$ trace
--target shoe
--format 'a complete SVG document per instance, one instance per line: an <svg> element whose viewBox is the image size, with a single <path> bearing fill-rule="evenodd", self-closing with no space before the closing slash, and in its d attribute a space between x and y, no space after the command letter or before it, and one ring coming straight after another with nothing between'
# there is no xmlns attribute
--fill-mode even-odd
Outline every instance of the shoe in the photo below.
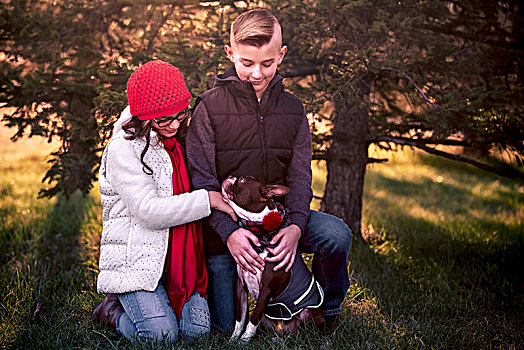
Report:
<svg viewBox="0 0 524 350"><path fill-rule="evenodd" d="M116 332L116 322L119 316L124 312L125 312L119 300L117 295L113 294L107 294L106 298L103 301L96 305L92 313L92 319L98 321L102 326L109 327L112 331Z"/></svg>
<svg viewBox="0 0 524 350"><path fill-rule="evenodd" d="M329 316L324 316L325 321L324 332L327 333L331 333L337 330L341 323L341 319L339 315L327 315Z"/></svg>

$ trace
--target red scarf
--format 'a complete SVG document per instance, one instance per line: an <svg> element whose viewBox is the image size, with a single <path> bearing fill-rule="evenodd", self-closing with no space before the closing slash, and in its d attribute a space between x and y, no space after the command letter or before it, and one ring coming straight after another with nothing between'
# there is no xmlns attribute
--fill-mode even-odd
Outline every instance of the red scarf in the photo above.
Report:
<svg viewBox="0 0 524 350"><path fill-rule="evenodd" d="M168 251L166 264L167 280L168 287L167 292L170 303L177 317L180 318L181 313L183 306L196 291L202 296L206 298L207 280L207 273L204 254L202 232L200 222L191 222L170 228L170 233ZM173 165L173 195L190 192L190 183L186 166L183 156L182 147L177 140L174 138L161 139L169 155Z"/></svg>

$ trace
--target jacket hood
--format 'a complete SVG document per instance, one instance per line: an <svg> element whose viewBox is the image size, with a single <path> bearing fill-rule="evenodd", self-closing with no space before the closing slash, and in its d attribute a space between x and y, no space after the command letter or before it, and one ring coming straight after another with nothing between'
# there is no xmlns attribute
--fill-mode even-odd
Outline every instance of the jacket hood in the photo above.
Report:
<svg viewBox="0 0 524 350"><path fill-rule="evenodd" d="M216 75L215 80L214 87L230 84L238 88L236 89L237 93L243 92L247 95L254 93L254 90L250 82L240 80L237 74L236 70L234 66L230 66L224 73ZM272 90L275 85L279 84L283 90L282 80L283 78L277 70L267 89L265 93Z"/></svg>
<svg viewBox="0 0 524 350"><path fill-rule="evenodd" d="M113 127L113 135L115 135L121 130L124 123L132 118L132 116L130 110L130 106L128 105L122 112L119 118L115 123Z"/></svg>
<svg viewBox="0 0 524 350"><path fill-rule="evenodd" d="M230 66L224 73L216 75L215 80L214 87L220 86L225 84L229 82L241 82L240 78L238 76L234 67L235 66Z"/></svg>

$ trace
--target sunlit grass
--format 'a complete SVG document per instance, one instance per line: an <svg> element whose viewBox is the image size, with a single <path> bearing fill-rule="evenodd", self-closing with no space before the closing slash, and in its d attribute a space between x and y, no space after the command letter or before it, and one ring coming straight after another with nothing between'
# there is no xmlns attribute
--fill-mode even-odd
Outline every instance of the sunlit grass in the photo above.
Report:
<svg viewBox="0 0 524 350"><path fill-rule="evenodd" d="M95 254L78 243L88 238L86 227L95 226L99 236L100 222L85 213L99 212L99 206L95 201L76 195L66 201L64 198L38 199L38 192L43 186L41 182L47 168L46 160L48 152L58 147L36 139L13 143L6 141L6 130L2 129L0 148L0 288L0 347L9 346L16 348L52 348L54 343L59 348L74 346L75 342L72 338L85 334L85 327L91 325L84 320L97 296L94 289L95 267Z"/></svg>
<svg viewBox="0 0 524 350"><path fill-rule="evenodd" d="M524 185L521 181L504 179L473 168L408 150L384 154L371 150L374 157L391 159L388 163L369 165L366 177L363 212L363 232L370 244L355 240L350 254L350 272L352 284L343 305L343 321L335 334L322 335L313 329L279 338L261 333L251 344L229 346L240 349L320 348L324 349L399 348L519 348L523 339L523 279ZM101 210L97 185L87 198L76 194L72 198L36 199L46 167L46 154L57 145L36 145L32 142L12 144L2 139L0 146L0 347L23 348L144 348L92 323L89 317L93 306L103 297L95 293L101 223ZM323 164L314 162L314 189L315 196L322 197L326 173ZM197 348L228 348L227 338L214 334ZM318 208L320 200L314 200L312 207ZM180 347L192 347L181 342Z"/></svg>
<svg viewBox="0 0 524 350"><path fill-rule="evenodd" d="M518 339L524 339L520 324L523 318L522 306L524 301L522 285L524 246L524 182L502 178L471 167L406 149L391 153L370 149L370 156L390 159L387 163L367 166L363 210L363 234L371 244L354 241L350 267L354 282L348 294L348 310L352 315L362 307L362 297L366 307L373 307L389 323L388 330L394 339L410 346L467 347L501 346L508 343L518 344ZM314 178L315 195L322 196L324 182L322 176ZM317 174L326 172L322 164L313 164Z"/></svg>

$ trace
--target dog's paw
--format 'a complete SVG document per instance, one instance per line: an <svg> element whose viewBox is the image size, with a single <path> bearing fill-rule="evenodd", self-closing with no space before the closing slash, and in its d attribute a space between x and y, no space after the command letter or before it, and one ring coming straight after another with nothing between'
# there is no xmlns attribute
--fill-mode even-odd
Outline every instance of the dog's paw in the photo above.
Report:
<svg viewBox="0 0 524 350"><path fill-rule="evenodd" d="M240 336L242 332L243 326L242 322L238 321L236 321L234 330L229 340L230 343L236 342Z"/></svg>
<svg viewBox="0 0 524 350"><path fill-rule="evenodd" d="M245 332L239 340L242 343L246 343L251 342L249 341L253 338L254 334L250 335L246 335L246 334Z"/></svg>
<svg viewBox="0 0 524 350"><path fill-rule="evenodd" d="M229 343L236 343L238 341L239 337L239 335L232 335L229 339Z"/></svg>
<svg viewBox="0 0 524 350"><path fill-rule="evenodd" d="M242 335L240 339L240 341L244 342L248 342L252 339L255 334L258 327L249 322L244 333Z"/></svg>

